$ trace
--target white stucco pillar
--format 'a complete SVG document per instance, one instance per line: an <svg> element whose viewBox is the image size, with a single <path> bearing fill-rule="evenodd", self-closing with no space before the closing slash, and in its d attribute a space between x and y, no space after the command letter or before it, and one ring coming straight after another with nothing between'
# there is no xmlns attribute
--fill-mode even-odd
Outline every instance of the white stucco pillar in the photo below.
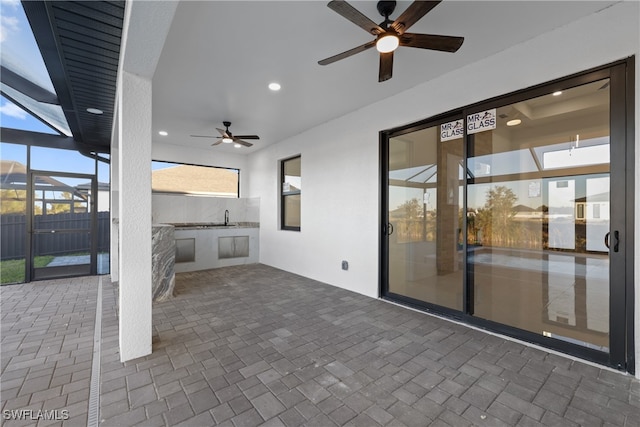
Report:
<svg viewBox="0 0 640 427"><path fill-rule="evenodd" d="M119 136L119 126L118 111L114 115L114 123L112 135L110 158L110 249L110 277L112 282L118 282L119 278L119 263L118 259L119 243L118 235L119 209L119 189L118 164L119 160L118 156Z"/></svg>
<svg viewBox="0 0 640 427"><path fill-rule="evenodd" d="M119 338L121 362L150 354L152 350L152 264L151 247L152 243L151 162L152 127L152 80L124 71L122 75L118 109L119 135L118 159L119 209Z"/></svg>

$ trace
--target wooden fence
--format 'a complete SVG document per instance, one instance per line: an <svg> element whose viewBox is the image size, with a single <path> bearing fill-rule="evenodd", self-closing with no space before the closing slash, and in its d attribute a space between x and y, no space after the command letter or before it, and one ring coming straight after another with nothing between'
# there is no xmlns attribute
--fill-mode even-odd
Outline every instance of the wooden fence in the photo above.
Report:
<svg viewBox="0 0 640 427"><path fill-rule="evenodd" d="M26 258L26 215L0 215L0 259L5 260ZM89 253L89 233L62 233L38 234L34 242L35 256L83 253ZM34 229L54 229L58 230L73 229L90 229L90 213L63 213L65 214L42 215L35 216ZM110 252L110 212L98 212L97 227L97 236L98 252Z"/></svg>

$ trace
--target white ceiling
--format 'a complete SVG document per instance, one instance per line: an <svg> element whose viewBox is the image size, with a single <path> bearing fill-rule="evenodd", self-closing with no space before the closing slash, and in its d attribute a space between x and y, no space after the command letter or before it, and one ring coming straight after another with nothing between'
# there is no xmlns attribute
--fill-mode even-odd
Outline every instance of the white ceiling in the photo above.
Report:
<svg viewBox="0 0 640 427"><path fill-rule="evenodd" d="M564 2L554 1L459 1L445 0L411 28L409 32L463 36L466 40L456 54L401 47L395 54L393 79L378 84L378 55L374 48L327 66L318 66L317 61L372 40L372 36L328 8L325 1L183 1L179 3L153 78L153 117L154 141L231 153L250 153L429 80L603 9L617 2L573 1ZM217 135L224 119L232 122L231 131L235 134L258 134L261 138L253 147L238 149L226 144L210 147L216 139L190 138L190 134ZM376 2L354 1L352 5L376 22L383 21L376 9ZM411 2L399 1L392 19L398 16ZM282 85L282 91L272 93L266 86L274 80ZM170 133L167 137L157 136L160 129Z"/></svg>

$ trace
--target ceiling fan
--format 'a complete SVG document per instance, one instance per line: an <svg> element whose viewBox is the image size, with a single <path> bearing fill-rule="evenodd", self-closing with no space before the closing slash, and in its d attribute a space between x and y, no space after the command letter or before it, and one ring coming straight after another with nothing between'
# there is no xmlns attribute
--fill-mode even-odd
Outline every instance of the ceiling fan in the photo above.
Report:
<svg viewBox="0 0 640 427"><path fill-rule="evenodd" d="M350 21L376 37L376 39L344 52L319 61L319 65L327 65L371 48L375 46L380 53L379 82L387 81L392 77L393 65L393 52L398 46L402 46L448 52L456 52L464 42L464 37L424 34L406 33L409 28L442 1L415 1L393 22L389 18L396 6L396 1L379 1L376 6L380 14L386 19L378 25L345 1L339 0L331 0L327 6Z"/></svg>
<svg viewBox="0 0 640 427"><path fill-rule="evenodd" d="M224 121L223 124L226 128L225 130L218 128L215 129L222 135L218 137L217 136L199 135L191 135L191 137L214 138L220 138L219 140L212 144L213 147L222 143L235 143L247 147L251 147L253 144L243 140L245 139L258 140L260 136L254 135L240 135L234 136L229 129L232 123L228 121Z"/></svg>

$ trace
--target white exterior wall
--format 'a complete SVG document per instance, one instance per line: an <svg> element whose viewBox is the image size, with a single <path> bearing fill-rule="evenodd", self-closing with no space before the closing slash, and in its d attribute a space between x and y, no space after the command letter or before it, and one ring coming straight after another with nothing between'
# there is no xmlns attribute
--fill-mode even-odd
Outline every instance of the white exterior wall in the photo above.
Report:
<svg viewBox="0 0 640 427"><path fill-rule="evenodd" d="M261 197L260 222L260 262L272 266L373 297L378 296L379 242L379 152L378 132L429 117L467 105L636 55L635 131L636 161L636 195L640 186L640 162L639 123L640 103L639 86L640 2L622 2L591 16L587 17L401 93L254 153L249 158L250 184L248 197ZM279 230L278 165L279 160L298 154L302 155L302 175L301 232ZM636 373L640 376L640 221L636 220L635 236ZM339 263L343 259L349 261L349 271L342 271ZM640 212L640 197L636 197L636 212Z"/></svg>

